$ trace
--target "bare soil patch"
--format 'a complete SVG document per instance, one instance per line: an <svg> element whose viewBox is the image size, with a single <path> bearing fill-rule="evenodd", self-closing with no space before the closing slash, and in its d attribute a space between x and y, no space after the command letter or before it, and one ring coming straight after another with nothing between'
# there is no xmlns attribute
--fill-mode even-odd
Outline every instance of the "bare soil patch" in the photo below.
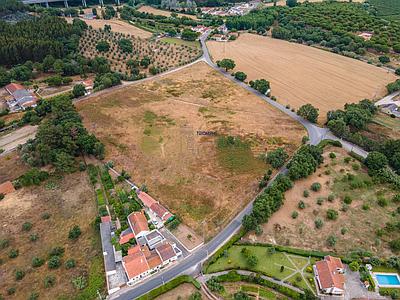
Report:
<svg viewBox="0 0 400 300"><path fill-rule="evenodd" d="M180 224L177 228L171 231L174 236L190 251L202 244L203 241L201 237L196 234L193 230L184 224Z"/></svg>
<svg viewBox="0 0 400 300"><path fill-rule="evenodd" d="M98 97L78 103L77 107L87 128L94 133L106 146L106 160L114 160L117 169L127 169L136 185L146 184L149 189L149 193L175 213L182 217L183 221L201 235L205 233L206 237L214 233L255 196L259 178L265 171L266 165L256 157L265 151L281 146L291 153L297 148L305 131L301 126L254 95L235 85L203 63L198 63L178 72L144 83L105 93ZM221 161L216 144L217 135L200 135L197 131L214 132L218 135L233 135L247 141L251 146L250 150L237 160L231 161L233 169L225 168L225 161ZM254 168L235 168L234 162L250 162ZM235 157L235 153L227 153Z"/></svg>
<svg viewBox="0 0 400 300"><path fill-rule="evenodd" d="M28 166L23 163L19 156L17 152L12 152L7 154L0 156L0 183L2 183L9 180L12 181L14 180L23 174L28 170Z"/></svg>
<svg viewBox="0 0 400 300"><path fill-rule="evenodd" d="M357 102L363 99L378 99L386 94L386 85L396 79L395 75L385 70L366 63L311 47L285 41L246 33L240 35L236 41L224 43L211 41L207 44L215 62L223 58L233 58L236 63L235 71L242 71L249 75L247 81L262 78L270 81L272 94L276 96L279 102L297 109L304 104L310 103L320 109L319 123L323 123L326 119L326 113L330 110L342 108L346 103Z"/></svg>
<svg viewBox="0 0 400 300"><path fill-rule="evenodd" d="M117 32L124 34L128 34L137 36L146 39L151 37L152 33L141 29L121 20L116 20L92 19L92 20L80 18L83 22L84 21L90 26L94 29L104 29L104 25L110 25L112 31ZM66 18L67 22L72 22L73 18Z"/></svg>
<svg viewBox="0 0 400 300"><path fill-rule="evenodd" d="M361 248L374 253L379 256L389 256L393 254L388 245L389 241L396 238L397 232L392 233L378 237L376 233L378 229L384 228L387 222L393 222L398 218L396 212L397 205L390 200L395 193L387 185L374 184L364 169L354 170L353 165L361 165L353 159L347 165L343 159L349 156L342 148L330 147L324 151L324 163L312 176L296 182L293 188L285 193L285 201L283 207L271 217L268 223L263 226L264 233L259 237L251 233L245 238L253 241L269 243L322 251L334 251L340 254L346 254L350 251ZM352 189L349 182L342 179L349 173L354 175L360 181L370 181L371 185ZM338 213L338 218L334 220L328 220L327 215L327 209L335 209ZM338 240L333 248L327 244L327 238L332 235ZM321 190L317 192L311 191L310 186L316 182L321 183ZM342 210L345 205L343 200L346 195L352 199L352 203L347 205L347 211ZM387 206L381 207L376 200L380 197L384 197L387 201ZM317 229L314 223L316 219L321 219L324 223L321 229ZM300 209L298 205L301 200L305 203L305 209ZM295 220L291 216L293 211L297 211L299 215ZM331 152L336 153L336 158L332 159L327 155ZM308 190L310 195L308 198L303 195L304 190ZM329 195L335 195L333 202L328 200Z"/></svg>
<svg viewBox="0 0 400 300"><path fill-rule="evenodd" d="M71 280L78 276L87 276L90 272L91 265L94 259L98 258L101 253L101 248L97 231L93 225L97 212L94 192L85 172L67 175L62 179L51 178L40 186L36 187L24 188L6 196L0 203L0 224L1 230L0 239L9 239L9 246L0 250L0 257L3 261L0 270L0 291L3 295L7 295L7 289L15 287L16 293L6 299L28 299L32 292L38 293L40 299L73 299L81 292L73 287ZM47 264L49 251L56 246L63 247L65 252L61 259L62 265L57 269L49 269ZM68 230L75 225L79 225L82 232L81 236L75 241L68 240ZM32 267L32 257L45 258L46 264L36 268ZM49 288L45 288L44 280L47 275L55 276L55 285ZM65 269L64 262L69 259L74 259L77 267L70 269ZM15 280L15 271L18 269L24 270L26 274L22 280ZM26 222L30 222L33 227L28 231L22 231L22 224ZM16 249L20 252L17 258L9 258L9 254L12 249ZM32 234L37 234L38 238L35 242L29 239ZM48 220L42 217L44 213L50 214Z"/></svg>
<svg viewBox="0 0 400 300"><path fill-rule="evenodd" d="M137 10L141 12L150 13L156 15L160 15L170 17L173 12L154 8L150 6L142 6ZM195 20L197 20L197 17L193 15L185 14L181 13L177 13L178 16L181 17L186 17Z"/></svg>

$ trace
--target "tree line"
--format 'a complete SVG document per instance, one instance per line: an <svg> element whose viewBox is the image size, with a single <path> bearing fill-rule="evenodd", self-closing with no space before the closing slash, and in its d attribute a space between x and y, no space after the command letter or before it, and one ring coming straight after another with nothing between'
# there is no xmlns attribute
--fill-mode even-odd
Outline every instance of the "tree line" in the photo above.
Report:
<svg viewBox="0 0 400 300"><path fill-rule="evenodd" d="M276 212L282 206L284 199L284 193L288 190L293 187L293 181L306 177L315 172L317 167L323 162L322 152L322 148L318 146L308 145L303 145L288 164L288 175L279 175L270 186L266 187L262 193L255 199L252 211L249 215L244 216L242 223L245 230L247 231L252 230L261 231L261 224L267 222L274 212ZM270 162L277 162L277 165L282 165L282 160L286 157L279 149L279 153L270 154L267 158ZM280 158L277 160L277 155Z"/></svg>

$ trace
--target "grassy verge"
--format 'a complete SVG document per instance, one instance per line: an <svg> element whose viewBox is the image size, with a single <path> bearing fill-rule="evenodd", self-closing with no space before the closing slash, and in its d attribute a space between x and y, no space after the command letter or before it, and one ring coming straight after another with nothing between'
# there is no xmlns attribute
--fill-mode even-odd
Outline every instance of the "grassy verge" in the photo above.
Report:
<svg viewBox="0 0 400 300"><path fill-rule="evenodd" d="M197 289L201 289L200 283L192 277L191 277L187 275L183 275L173 279L165 284L161 286L138 298L138 300L150 300L155 299L159 296L177 287L181 284L186 283L190 283L194 285Z"/></svg>
<svg viewBox="0 0 400 300"><path fill-rule="evenodd" d="M163 42L165 42L170 44L183 45L187 46L200 48L200 46L201 46L199 41L188 41L176 38L171 37L167 37L160 40Z"/></svg>

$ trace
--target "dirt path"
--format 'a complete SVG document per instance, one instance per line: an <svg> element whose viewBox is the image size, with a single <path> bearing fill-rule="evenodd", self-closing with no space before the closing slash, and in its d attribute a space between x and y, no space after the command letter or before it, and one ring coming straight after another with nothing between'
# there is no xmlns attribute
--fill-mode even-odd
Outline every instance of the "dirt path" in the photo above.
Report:
<svg viewBox="0 0 400 300"><path fill-rule="evenodd" d="M1 154L5 154L13 150L18 147L19 144L23 144L27 142L28 140L33 138L35 137L38 126L32 126L28 125L21 128L12 132L1 137L0 138L0 149L2 149L5 151Z"/></svg>

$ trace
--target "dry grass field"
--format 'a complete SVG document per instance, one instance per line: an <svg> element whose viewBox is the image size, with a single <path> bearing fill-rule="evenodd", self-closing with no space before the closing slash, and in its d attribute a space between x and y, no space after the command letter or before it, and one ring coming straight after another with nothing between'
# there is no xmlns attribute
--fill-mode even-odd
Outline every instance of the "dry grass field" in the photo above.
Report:
<svg viewBox="0 0 400 300"><path fill-rule="evenodd" d="M215 62L223 58L233 58L236 63L235 71L242 71L248 74L248 80L263 78L271 82L272 95L276 96L279 102L297 109L303 104L310 103L320 109L320 124L326 120L326 112L333 109L343 108L345 103L357 102L365 98L378 99L386 93L386 84L395 80L396 76L380 68L365 63L311 47L281 40L268 38L250 34L241 34L236 41L225 43L211 41L207 44Z"/></svg>
<svg viewBox="0 0 400 300"><path fill-rule="evenodd" d="M393 254L389 247L388 242L399 237L397 231L379 237L376 233L378 229L384 228L387 222L397 222L398 216L396 212L398 204L392 202L393 191L387 186L379 184L372 184L372 179L363 168L359 169L360 163L353 159L348 163L344 163L344 158L349 156L342 148L328 147L324 152L324 162L315 174L306 179L297 181L292 189L286 192L284 206L271 217L268 223L264 225L262 236L251 234L245 238L259 242L263 242L321 251L335 251L340 254L346 254L355 249L364 249L377 255L389 257ZM327 215L327 209L333 209L338 212L337 220L328 220ZM332 247L327 244L327 239L331 235L337 238L336 246ZM315 192L310 189L311 185L316 182L321 183L321 191ZM321 229L317 229L314 221L320 218L324 223ZM370 182L370 185L355 189L355 183ZM378 203L379 197L387 200L386 206L382 207ZM352 202L346 206L343 200L345 196L350 196ZM344 179L349 173L354 175L354 179L350 181ZM298 217L294 219L291 215L293 211L298 211ZM305 202L305 208L299 208L299 201ZM309 190L309 196L305 198L303 194L305 190ZM336 158L329 158L329 152L335 153ZM328 200L328 195L334 195L334 200ZM343 208L347 206L347 210Z"/></svg>
<svg viewBox="0 0 400 300"><path fill-rule="evenodd" d="M96 56L104 56L110 61L111 70L130 75L131 73L130 69L127 65L127 61L131 59L139 61L145 57L150 58L151 65L145 70L140 71L149 74L148 69L153 66L157 67L161 71L163 71L192 62L201 55L201 49L195 45L177 44L160 41L150 41L136 36L113 32L106 32L98 30L88 29L80 39L80 50L81 54L88 58L93 58ZM133 49L132 53L125 53L118 47L118 41L123 38L131 41ZM96 46L99 41L107 41L110 46L109 52L100 52L96 50Z"/></svg>
<svg viewBox="0 0 400 300"><path fill-rule="evenodd" d="M152 33L141 29L121 20L113 20L95 19L91 20L80 18L80 19L84 21L90 26L94 29L104 29L104 25L110 25L113 32L117 32L119 33L132 35L145 39L152 37ZM66 18L68 22L72 22L73 18Z"/></svg>
<svg viewBox="0 0 400 300"><path fill-rule="evenodd" d="M0 203L0 242L0 258L1 262L0 273L0 294L7 299L31 299L32 293L37 293L40 299L93 299L95 295L88 296L87 292L76 289L72 283L73 279L79 276L83 276L86 282L86 286L95 284L94 293L98 287L101 292L104 286L103 277L103 263L97 229L93 225L97 212L94 192L87 177L86 172L79 172L59 178L51 178L40 186L24 188L6 196ZM61 258L61 264L59 268L53 269L48 268L49 251L55 247L63 247L65 251ZM82 232L81 236L75 241L68 240L68 231L75 225L79 225ZM18 157L5 158L0 156L0 166L8 165ZM35 256L46 262L38 267L32 267L32 260ZM68 259L73 259L77 262L75 268L67 269L64 264ZM50 288L45 286L46 275L54 278L54 285ZM20 175L20 170L7 175L2 179L14 179ZM15 273L17 269L25 272L25 276L20 280L16 280ZM23 230L22 226L26 221L32 224L31 230ZM17 250L19 255L15 258L10 258L11 250ZM9 289L15 289L15 294L8 295ZM33 235L37 235L37 240L32 241ZM4 244L4 240L8 240L8 245ZM48 218L44 218L44 214L48 214Z"/></svg>
<svg viewBox="0 0 400 300"><path fill-rule="evenodd" d="M80 103L76 105L86 127L96 135L106 146L106 160L114 160L117 169L126 169L138 185L146 184L150 194L182 218L184 222L200 234L212 235L236 213L256 194L258 181L266 168L264 162L257 158L259 154L279 146L285 147L290 154L298 147L305 132L302 127L252 94L233 84L203 63L197 64L161 78L115 91L107 92L100 96ZM216 144L218 137L198 135L196 131L215 131L217 135L229 135L239 137L250 146L239 148L219 148Z"/></svg>
<svg viewBox="0 0 400 300"><path fill-rule="evenodd" d="M141 6L137 11L149 13L156 15L160 15L169 17L170 16L171 16L172 11L168 11L154 8L150 6ZM197 17L193 15L185 14L181 13L177 13L178 16L181 17L186 17L195 20L197 20Z"/></svg>

